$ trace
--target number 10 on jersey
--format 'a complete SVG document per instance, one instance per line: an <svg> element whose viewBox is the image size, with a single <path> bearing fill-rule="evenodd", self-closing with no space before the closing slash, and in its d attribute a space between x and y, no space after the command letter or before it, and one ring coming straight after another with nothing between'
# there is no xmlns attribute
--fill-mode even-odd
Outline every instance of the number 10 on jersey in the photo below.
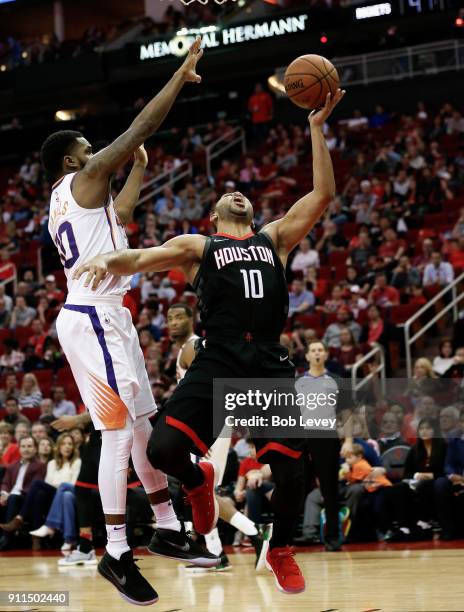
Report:
<svg viewBox="0 0 464 612"><path fill-rule="evenodd" d="M241 269L240 271L243 277L245 298L247 299L252 298L263 298L264 294L263 282L262 275L261 271L256 269L249 270Z"/></svg>

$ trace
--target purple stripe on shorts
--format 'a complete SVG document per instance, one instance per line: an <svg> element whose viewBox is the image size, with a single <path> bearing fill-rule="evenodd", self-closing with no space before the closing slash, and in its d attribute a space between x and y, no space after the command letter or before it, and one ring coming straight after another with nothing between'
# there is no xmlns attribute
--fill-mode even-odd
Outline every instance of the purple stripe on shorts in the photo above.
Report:
<svg viewBox="0 0 464 612"><path fill-rule="evenodd" d="M108 383L115 393L119 394L115 373L111 356L108 349L106 342L103 328L101 324L95 306L88 306L65 304L64 307L65 309L82 313L89 315L94 331L96 334L103 353L105 364Z"/></svg>

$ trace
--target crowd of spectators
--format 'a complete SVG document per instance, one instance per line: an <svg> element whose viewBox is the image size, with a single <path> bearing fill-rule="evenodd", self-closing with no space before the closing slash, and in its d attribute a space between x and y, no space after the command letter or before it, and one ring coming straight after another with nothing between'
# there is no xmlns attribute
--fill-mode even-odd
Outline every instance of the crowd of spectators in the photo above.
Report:
<svg viewBox="0 0 464 612"><path fill-rule="evenodd" d="M85 31L80 39L66 39L61 41L53 34L45 34L39 37L21 40L12 36L0 41L0 63L11 69L54 61L67 58L74 59L83 54L94 51L112 35L112 31L107 32L100 28L92 26Z"/></svg>
<svg viewBox="0 0 464 612"><path fill-rule="evenodd" d="M281 339L301 375L306 369L307 342L319 337L328 345L328 370L350 378L352 366L377 344L384 346L389 374L398 374L400 325L458 275L464 267L464 200L461 195L464 170L464 128L459 110L446 103L435 113L419 103L416 114L398 116L379 107L370 118L359 113L325 129L337 180L337 194L322 220L291 256L287 270L290 306L287 327ZM65 298L64 277L46 229L49 191L36 153L29 156L8 181L0 195L0 279L13 281L0 288L0 376L0 461L5 468L4 493L18 485L18 474L12 474L8 466L23 461L43 462L36 430L48 438L54 433L49 424L62 415L72 415L84 409L56 337L55 320ZM462 404L459 397L444 403L433 398L427 411L416 390L427 388L426 382L462 379L464 372L464 339L461 331L452 338L440 338L439 328L430 330L437 335L435 356L417 359L406 401L369 398L359 438L368 442L348 458L343 474L363 472L368 453L388 471L380 489L392 489L395 493L368 491L379 536L416 533L417 522L440 526L444 538L460 535L461 525L452 519L463 489ZM172 187L168 185L137 208L134 221L126 227L131 247L155 246L176 235L189 232L214 232L207 219L212 205L223 191L242 190L254 204L256 230L284 214L293 201L311 189L308 126L284 125L271 119L273 110L262 97L267 114L265 124L253 132L252 146L246 155L221 159L210 177L205 170L205 146L221 135L227 139L234 128L224 120L177 134L173 147L154 146L150 151L146 180L156 179L160 173L175 170L186 158L193 164L193 177ZM166 315L169 305L178 301L194 308L199 333L196 299L179 270L166 274L136 274L125 303L134 317L155 399L162 404L174 390L177 349L167 332ZM403 479L419 481L422 473L432 473L436 486L428 488L429 518L400 515L401 502L418 489L416 481L398 489ZM404 474L389 473L388 451L411 445ZM36 528L58 529L53 519L33 518L28 509L15 507L15 513ZM442 440L438 460L424 430L433 430L432 438ZM125 169L115 176L112 186L116 194L126 178ZM243 502L247 482L245 472L236 493ZM357 376L365 376L377 363L368 360ZM54 491L43 486L39 493L52 503ZM33 477L61 490L45 478L44 466ZM37 246L42 245L42 277L37 262ZM240 459L249 452L248 445L240 445ZM345 479L347 487L360 485L361 481ZM449 298L446 293L436 307L442 308ZM433 468L426 463L432 451ZM264 93L258 87L253 95Z"/></svg>

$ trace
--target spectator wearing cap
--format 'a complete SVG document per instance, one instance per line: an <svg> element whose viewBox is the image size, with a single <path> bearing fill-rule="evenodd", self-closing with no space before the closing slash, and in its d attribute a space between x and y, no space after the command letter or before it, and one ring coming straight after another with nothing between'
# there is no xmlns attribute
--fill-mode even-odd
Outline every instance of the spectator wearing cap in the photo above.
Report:
<svg viewBox="0 0 464 612"><path fill-rule="evenodd" d="M368 303L366 299L361 295L361 290L360 286L355 284L349 287L350 296L348 301L347 306L352 313L355 319L358 319L360 312L368 307Z"/></svg>
<svg viewBox="0 0 464 612"><path fill-rule="evenodd" d="M425 266L423 277L423 283L425 287L433 285L438 285L443 287L449 285L454 279L454 271L450 263L442 261L442 254L438 251L433 251L431 258L431 262Z"/></svg>
<svg viewBox="0 0 464 612"><path fill-rule="evenodd" d="M29 326L36 315L36 310L33 308L27 305L25 298L21 296L17 296L15 302L15 307L13 308L10 322L10 326L13 330L17 327L25 327Z"/></svg>
<svg viewBox="0 0 464 612"><path fill-rule="evenodd" d="M315 304L315 298L313 293L305 288L303 281L299 279L295 279L292 283L290 292L289 293L289 311L288 316L290 317L296 314L302 314L310 312Z"/></svg>
<svg viewBox="0 0 464 612"><path fill-rule="evenodd" d="M346 328L350 330L356 343L358 343L361 332L361 326L352 319L352 315L348 307L345 305L340 307L337 313L337 321L331 324L327 327L323 337L324 344L330 348L341 348L341 332Z"/></svg>
<svg viewBox="0 0 464 612"><path fill-rule="evenodd" d="M57 301L55 302L62 303L64 300L64 292L57 288L55 275L51 274L45 277L45 296L49 302Z"/></svg>
<svg viewBox="0 0 464 612"><path fill-rule="evenodd" d="M400 297L397 289L387 284L387 278L385 273L381 272L375 275L375 283L369 294L369 302L377 306L384 307L398 305L400 302Z"/></svg>
<svg viewBox="0 0 464 612"><path fill-rule="evenodd" d="M315 249L311 249L310 239L306 238L300 242L298 250L291 264L291 270L294 272L300 271L306 274L307 269L310 267L319 267L319 253Z"/></svg>
<svg viewBox="0 0 464 612"><path fill-rule="evenodd" d="M360 204L364 203L367 204L367 210L370 212L375 206L377 202L377 196L372 191L372 185L371 181L367 180L362 180L360 184L360 190L354 197L352 203L351 209L354 211L358 211Z"/></svg>
<svg viewBox="0 0 464 612"><path fill-rule="evenodd" d="M75 403L71 401L66 399L64 388L62 386L58 386L54 388L52 393L53 409L53 414L56 419L64 415L68 415L73 416L76 414L76 408Z"/></svg>

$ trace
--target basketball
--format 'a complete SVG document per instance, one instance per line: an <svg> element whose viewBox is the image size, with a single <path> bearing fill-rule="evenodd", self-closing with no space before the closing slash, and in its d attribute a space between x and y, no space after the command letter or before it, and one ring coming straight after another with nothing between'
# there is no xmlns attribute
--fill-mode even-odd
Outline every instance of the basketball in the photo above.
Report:
<svg viewBox="0 0 464 612"><path fill-rule="evenodd" d="M297 57L288 67L286 71L284 80L285 90L290 100L299 107L306 109L314 109L323 106L328 93L335 94L340 82L337 71L333 64L327 59L321 56L312 54Z"/></svg>

